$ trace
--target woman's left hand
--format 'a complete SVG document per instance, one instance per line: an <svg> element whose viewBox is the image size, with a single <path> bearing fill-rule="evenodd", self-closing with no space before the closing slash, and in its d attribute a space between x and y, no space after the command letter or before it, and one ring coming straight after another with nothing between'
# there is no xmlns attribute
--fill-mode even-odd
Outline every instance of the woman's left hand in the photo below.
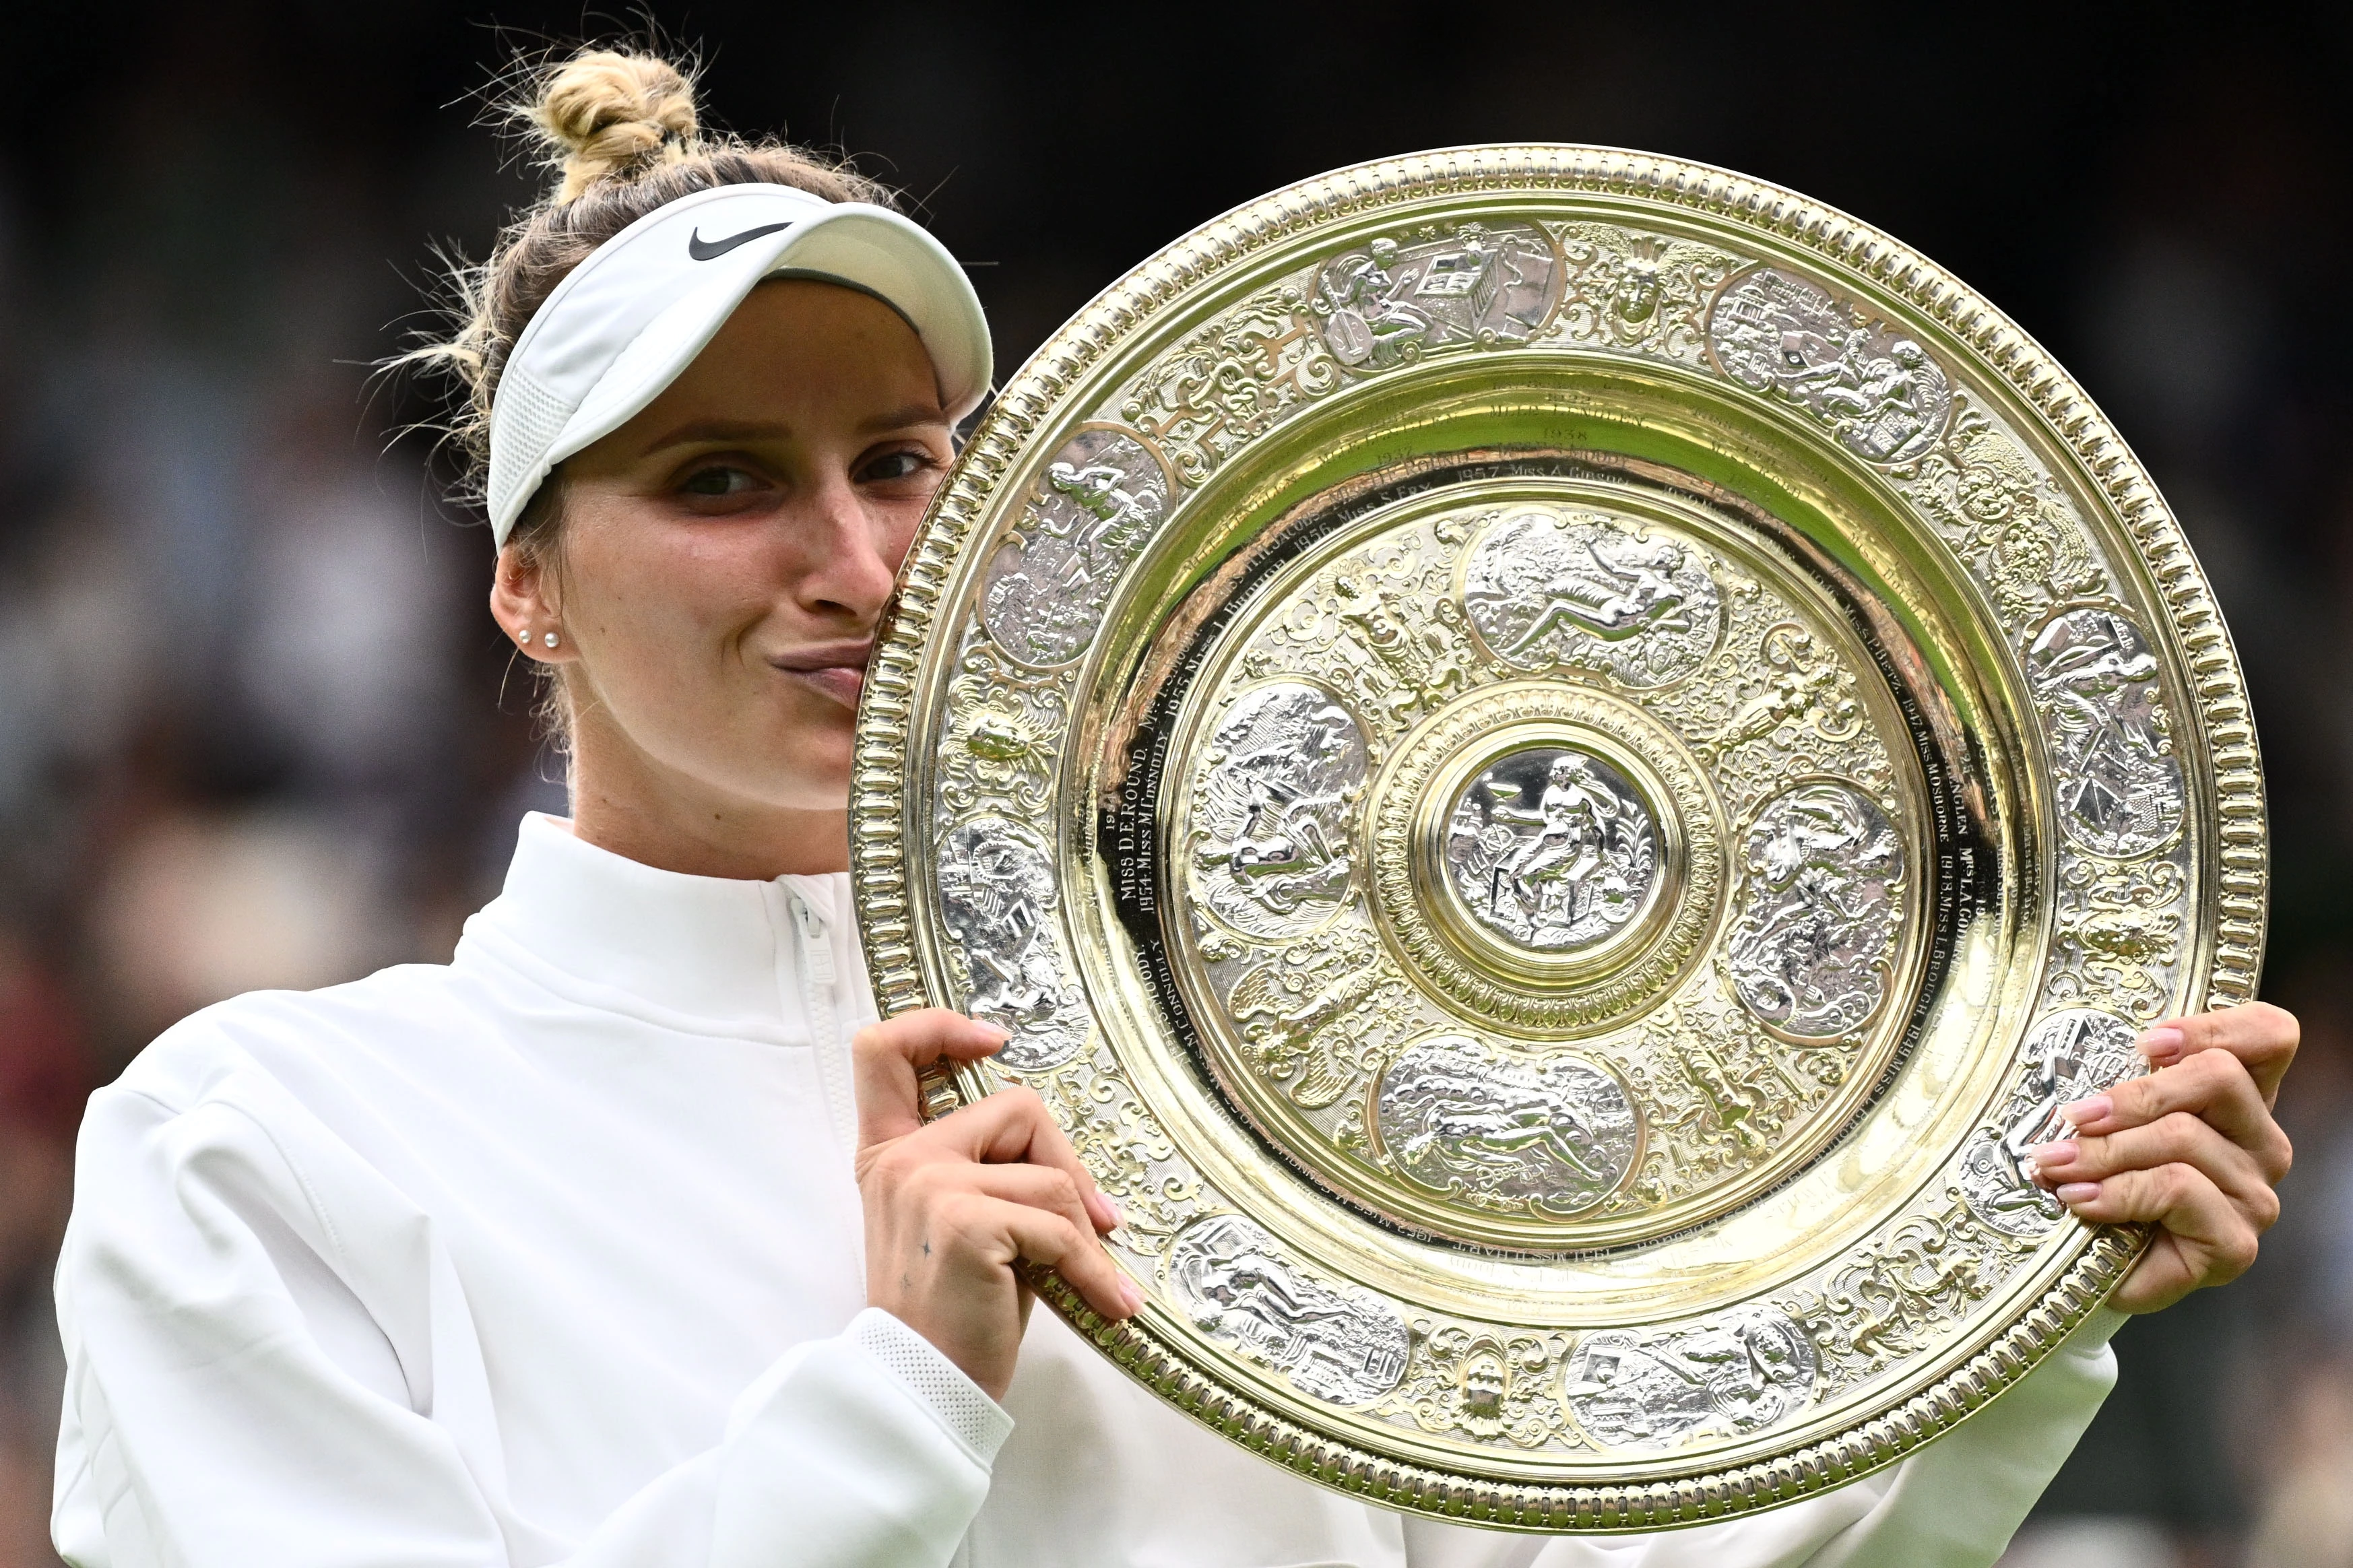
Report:
<svg viewBox="0 0 2353 1568"><path fill-rule="evenodd" d="M2275 1185L2291 1167L2292 1145L2271 1114L2278 1087L2296 1051L2300 1030L2295 1016L2269 1004L2253 1003L2194 1016L2167 1019L2143 1034L2139 1045L2157 1070L2062 1109L2077 1136L2031 1150L2042 1182L2079 1217L2097 1223L2150 1222L2161 1227L2135 1268L2111 1295L2110 1304L2127 1312L2155 1311L2203 1287L2225 1283L2247 1270L2256 1258L2259 1237L2279 1216Z"/></svg>

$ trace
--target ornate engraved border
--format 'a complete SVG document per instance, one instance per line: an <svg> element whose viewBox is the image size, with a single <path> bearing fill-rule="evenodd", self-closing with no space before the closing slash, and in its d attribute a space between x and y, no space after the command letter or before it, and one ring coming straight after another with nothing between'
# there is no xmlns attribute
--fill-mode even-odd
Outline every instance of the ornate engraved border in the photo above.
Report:
<svg viewBox="0 0 2353 1568"><path fill-rule="evenodd" d="M1641 153L1565 144L1461 148L1356 165L1277 192L1206 224L1112 286L1038 351L998 396L911 550L861 703L851 799L852 872L875 992L886 1015L926 1004L907 881L902 769L912 745L917 669L953 572L991 494L1089 371L1194 287L1299 234L1439 197L1558 194L1624 198L1736 223L1910 304L2035 411L2136 546L2183 658L2215 792L2216 900L2203 1000L2226 1005L2253 997L2263 939L2268 858L2260 766L2243 682L2219 611L2179 527L2142 467L2098 408L2029 335L1950 274L1870 226L1789 191L1715 168ZM1113 1359L1156 1393L1254 1450L1325 1484L1377 1501L1507 1528L1630 1530L1719 1519L1823 1490L1886 1465L1968 1415L2043 1358L2095 1307L2137 1254L2140 1239L2126 1231L2097 1231L2035 1305L1953 1372L1899 1405L1839 1436L1766 1462L1637 1487L1493 1485L1368 1455L1240 1398L1174 1340L1142 1323L1106 1324L1050 1276L1039 1280L1047 1297Z"/></svg>

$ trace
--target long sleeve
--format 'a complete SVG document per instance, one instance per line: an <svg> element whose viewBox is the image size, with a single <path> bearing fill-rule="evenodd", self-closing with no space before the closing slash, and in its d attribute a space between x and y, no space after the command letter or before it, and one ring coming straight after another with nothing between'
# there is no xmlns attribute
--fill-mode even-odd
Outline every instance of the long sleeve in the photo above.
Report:
<svg viewBox="0 0 2353 1568"><path fill-rule="evenodd" d="M264 1077L248 1072L221 1093L180 1110L120 1087L95 1097L79 1147L76 1211L58 1272L58 1304L69 1364L54 1525L59 1553L80 1568L427 1567L629 1564L633 1568L839 1568L946 1563L987 1491L992 1458L1011 1421L934 1351L887 1315L868 1310L839 1335L794 1346L744 1390L711 1447L656 1476L585 1531L523 1519L507 1497L505 1447L459 1278L427 1216L326 1134Z"/></svg>
<svg viewBox="0 0 2353 1568"><path fill-rule="evenodd" d="M1993 1563L2091 1421L2116 1380L2116 1361L2106 1342L2123 1317L2104 1309L2018 1385L1957 1428L1890 1469L1810 1500L1745 1519L1647 1536L1573 1541L1482 1534L1414 1519L1405 1524L1409 1568L1985 1568Z"/></svg>

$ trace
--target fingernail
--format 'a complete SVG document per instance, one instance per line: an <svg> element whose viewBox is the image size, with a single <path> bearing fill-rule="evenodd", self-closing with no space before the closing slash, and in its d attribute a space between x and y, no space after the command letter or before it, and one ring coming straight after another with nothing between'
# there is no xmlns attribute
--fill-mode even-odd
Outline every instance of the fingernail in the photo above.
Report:
<svg viewBox="0 0 2353 1568"><path fill-rule="evenodd" d="M1087 1193L1085 1201L1091 1216L1100 1227L1115 1230L1119 1222L1118 1212L1107 1195L1097 1191Z"/></svg>
<svg viewBox="0 0 2353 1568"><path fill-rule="evenodd" d="M2038 1169L2070 1164L2078 1155L2078 1146L2071 1142L2056 1142L2031 1148L2027 1153Z"/></svg>
<svg viewBox="0 0 2353 1568"><path fill-rule="evenodd" d="M2186 1036L2180 1028L2170 1026L2159 1026L2145 1031L2137 1042L2143 1054L2153 1061L2178 1055L2186 1043Z"/></svg>
<svg viewBox="0 0 2353 1568"><path fill-rule="evenodd" d="M1144 1298L1139 1289L1133 1282L1122 1281L1121 1293L1128 1315L1133 1316L1140 1310Z"/></svg>
<svg viewBox="0 0 2353 1568"><path fill-rule="evenodd" d="M2099 1121L2106 1118L2114 1109L2111 1097L2104 1094L2094 1096L2061 1108L2060 1115L2073 1127L2079 1130L2087 1124Z"/></svg>
<svg viewBox="0 0 2353 1568"><path fill-rule="evenodd" d="M989 1020L975 1018L974 1022L996 1037L994 1047L998 1048L1012 1038L1012 1032L1004 1026Z"/></svg>
<svg viewBox="0 0 2353 1568"><path fill-rule="evenodd" d="M2101 1189L2100 1183L2078 1183L2063 1184L2055 1189L2055 1196L2063 1204L2073 1206L2091 1202L2099 1196Z"/></svg>
<svg viewBox="0 0 2353 1568"><path fill-rule="evenodd" d="M1113 1230L1117 1230L1124 1225L1124 1212L1114 1200L1105 1194L1102 1198L1109 1215L1110 1226Z"/></svg>

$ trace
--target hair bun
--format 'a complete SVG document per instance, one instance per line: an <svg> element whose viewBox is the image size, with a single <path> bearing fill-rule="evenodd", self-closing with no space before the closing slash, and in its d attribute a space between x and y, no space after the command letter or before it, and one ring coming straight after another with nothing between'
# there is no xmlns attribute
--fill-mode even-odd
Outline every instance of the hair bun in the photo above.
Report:
<svg viewBox="0 0 2353 1568"><path fill-rule="evenodd" d="M691 80L670 62L650 55L601 49L585 51L549 75L536 102L526 112L559 153L562 184L555 198L557 205L568 204L599 181L628 177L656 164L679 161L695 148L698 126Z"/></svg>

